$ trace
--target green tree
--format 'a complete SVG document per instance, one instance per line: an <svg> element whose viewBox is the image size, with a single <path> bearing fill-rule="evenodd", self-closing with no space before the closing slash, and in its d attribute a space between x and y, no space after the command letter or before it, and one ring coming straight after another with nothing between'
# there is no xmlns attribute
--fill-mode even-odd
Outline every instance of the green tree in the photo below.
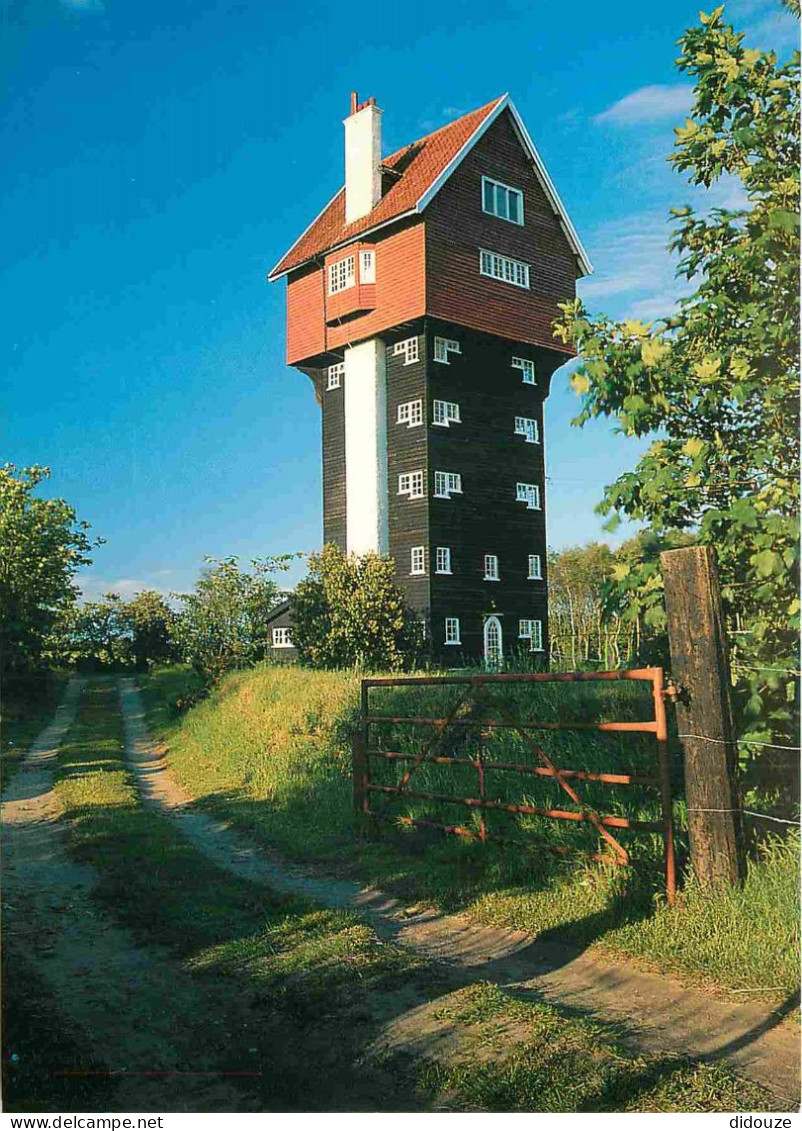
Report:
<svg viewBox="0 0 802 1131"><path fill-rule="evenodd" d="M48 468L36 466L21 469L6 463L0 470L0 671L35 669L42 664L47 640L57 621L75 602L78 590L73 578L80 567L91 564L90 550L94 547L87 534L88 524L77 520L75 509L62 499L43 499L35 494L37 487L51 475Z"/></svg>
<svg viewBox="0 0 802 1131"><path fill-rule="evenodd" d="M327 544L320 553L309 555L309 576L299 583L291 597L291 610L293 618L293 641L302 663L319 668L359 668L371 670L398 670L415 662L424 642L418 620L406 606L394 579L394 564L392 559L372 553L361 556L347 555L335 545Z"/></svg>
<svg viewBox="0 0 802 1131"><path fill-rule="evenodd" d="M288 568L295 555L281 555L251 561L252 572L240 570L236 556L220 560L205 558L210 567L202 574L193 593L174 595L182 606L175 617L173 633L178 652L208 682L218 679L228 671L249 666L265 658L269 642L268 616L283 595L273 575Z"/></svg>
<svg viewBox="0 0 802 1131"><path fill-rule="evenodd" d="M60 648L63 657L80 668L95 670L107 668L116 669L130 666L133 661L131 625L122 599L117 593L106 593L100 600L84 602L81 606L68 611L67 615L56 634L56 647Z"/></svg>
<svg viewBox="0 0 802 1131"><path fill-rule="evenodd" d="M724 22L720 7L683 35L677 67L695 79L695 104L690 118L677 130L672 164L695 184L709 186L724 176L741 182L746 204L738 210L715 209L703 216L686 206L672 211L678 223L670 246L680 254L679 274L696 285L695 293L680 302L678 311L648 325L589 315L580 301L565 305L556 329L564 341L574 343L581 363L571 382L583 401L577 425L599 416L614 417L621 433L656 437L635 468L606 488L599 511L646 522L658 537L668 530L687 532L718 549L725 601L732 621L739 623L734 659L750 667L747 713L776 712L772 726L790 718L780 701L792 693L787 677L766 668L796 668L799 465L798 421L799 55L782 64L774 53L743 47L743 37ZM629 603L640 600L649 625L659 629L664 621L660 576L651 563L634 561L621 577Z"/></svg>
<svg viewBox="0 0 802 1131"><path fill-rule="evenodd" d="M158 592L151 590L142 590L124 605L124 613L131 639L131 648L135 665L140 669L144 669L150 664L165 662L172 658L174 649L171 637L174 620L174 615L169 605Z"/></svg>

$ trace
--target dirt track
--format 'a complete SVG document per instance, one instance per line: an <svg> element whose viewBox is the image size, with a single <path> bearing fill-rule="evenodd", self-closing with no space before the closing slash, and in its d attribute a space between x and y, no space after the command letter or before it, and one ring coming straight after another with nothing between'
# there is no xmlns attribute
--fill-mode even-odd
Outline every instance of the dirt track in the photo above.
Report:
<svg viewBox="0 0 802 1131"><path fill-rule="evenodd" d="M674 1053L703 1060L724 1061L739 1073L767 1087L793 1111L799 1103L800 1039L797 1023L783 1019L793 1005L774 1011L755 1003L733 1004L663 976L640 971L553 943L542 944L522 932L479 926L461 917L418 908L408 909L382 892L355 883L306 875L296 868L269 858L264 849L224 822L186 809L190 800L174 781L166 762L148 738L140 696L132 679L121 680L120 691L125 727L127 756L136 774L143 800L172 815L188 838L207 856L230 872L280 891L304 895L327 907L346 908L365 914L378 934L477 978L497 983L626 1029L628 1043L640 1051ZM395 1022L385 1035L385 1043L424 1053L437 1046L437 1029L425 1006ZM447 1023L439 1024L445 1036Z"/></svg>

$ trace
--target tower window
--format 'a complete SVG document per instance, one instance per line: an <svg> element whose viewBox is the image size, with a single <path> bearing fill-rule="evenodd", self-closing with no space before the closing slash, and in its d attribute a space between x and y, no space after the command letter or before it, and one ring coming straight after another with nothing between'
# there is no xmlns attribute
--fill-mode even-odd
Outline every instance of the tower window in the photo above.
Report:
<svg viewBox="0 0 802 1131"><path fill-rule="evenodd" d="M438 574L452 574L451 561L451 551L450 547L436 547L436 567L435 572Z"/></svg>
<svg viewBox="0 0 802 1131"><path fill-rule="evenodd" d="M397 343L393 346L393 356L404 356L404 365L408 365L419 361L419 345L417 337L413 337Z"/></svg>
<svg viewBox="0 0 802 1131"><path fill-rule="evenodd" d="M414 401L399 404L397 412L397 423L401 424L406 423L409 428L423 424L423 419L422 400L419 399Z"/></svg>
<svg viewBox="0 0 802 1131"><path fill-rule="evenodd" d="M529 289L529 264L480 248L479 258L480 274L495 279L502 281L523 289Z"/></svg>
<svg viewBox="0 0 802 1131"><path fill-rule="evenodd" d="M434 493L435 497L448 499L453 494L462 494L461 474L457 473L440 471L435 471L435 486Z"/></svg>
<svg viewBox="0 0 802 1131"><path fill-rule="evenodd" d="M461 349L458 341L436 336L434 339L434 361L449 365L449 353L461 354Z"/></svg>
<svg viewBox="0 0 802 1131"><path fill-rule="evenodd" d="M516 500L527 504L528 509L541 509L540 493L540 489L538 485L519 482L516 485Z"/></svg>
<svg viewBox="0 0 802 1131"><path fill-rule="evenodd" d="M459 618L453 617L445 617L445 644L450 645L457 645L461 644L460 635L460 625Z"/></svg>
<svg viewBox="0 0 802 1131"><path fill-rule="evenodd" d="M449 427L450 423L460 423L460 408L459 404L435 399L433 403L433 423L440 426Z"/></svg>
<svg viewBox="0 0 802 1131"><path fill-rule="evenodd" d="M487 554L484 557L484 581L499 581L499 560L497 555Z"/></svg>
<svg viewBox="0 0 802 1131"><path fill-rule="evenodd" d="M421 575L425 573L425 546L411 547L411 556L410 573L413 575Z"/></svg>
<svg viewBox="0 0 802 1131"><path fill-rule="evenodd" d="M340 362L328 367L327 374L327 390L331 391L340 387L345 373L345 366L344 362Z"/></svg>
<svg viewBox="0 0 802 1131"><path fill-rule="evenodd" d="M539 443L539 433L537 421L535 419L515 416L515 434L524 436L527 443Z"/></svg>
<svg viewBox="0 0 802 1131"><path fill-rule="evenodd" d="M375 254L373 250L364 250L359 253L359 261L360 282L363 284L370 284L375 283Z"/></svg>
<svg viewBox="0 0 802 1131"><path fill-rule="evenodd" d="M333 295L351 287L355 285L355 256L351 255L328 266L328 279L329 283L328 290L329 295Z"/></svg>
<svg viewBox="0 0 802 1131"><path fill-rule="evenodd" d="M273 648L292 647L291 630L289 627L277 627L272 630Z"/></svg>
<svg viewBox="0 0 802 1131"><path fill-rule="evenodd" d="M530 651L543 651L543 644L542 621L538 619L521 619L519 622L519 638L530 640Z"/></svg>
<svg viewBox="0 0 802 1131"><path fill-rule="evenodd" d="M409 499L424 498L424 473L421 469L411 472L399 475L398 484L398 495L406 495Z"/></svg>
<svg viewBox="0 0 802 1131"><path fill-rule="evenodd" d="M513 357L511 363L513 368L521 370L523 374L523 383L533 385L536 383L534 362L528 359Z"/></svg>
<svg viewBox="0 0 802 1131"><path fill-rule="evenodd" d="M528 579L533 580L542 580L542 566L540 554L530 554L528 557Z"/></svg>
<svg viewBox="0 0 802 1131"><path fill-rule="evenodd" d="M486 213L519 225L524 225L523 192L487 177L482 177L482 209Z"/></svg>

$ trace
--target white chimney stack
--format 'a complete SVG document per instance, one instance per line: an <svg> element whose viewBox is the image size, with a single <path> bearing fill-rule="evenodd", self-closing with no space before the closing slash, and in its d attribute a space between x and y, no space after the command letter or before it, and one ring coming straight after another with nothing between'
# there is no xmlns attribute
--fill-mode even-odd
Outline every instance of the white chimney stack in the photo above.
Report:
<svg viewBox="0 0 802 1131"><path fill-rule="evenodd" d="M373 97L359 106L356 92L351 93L351 113L345 120L345 217L347 225L369 214L381 198L381 110L377 107Z"/></svg>

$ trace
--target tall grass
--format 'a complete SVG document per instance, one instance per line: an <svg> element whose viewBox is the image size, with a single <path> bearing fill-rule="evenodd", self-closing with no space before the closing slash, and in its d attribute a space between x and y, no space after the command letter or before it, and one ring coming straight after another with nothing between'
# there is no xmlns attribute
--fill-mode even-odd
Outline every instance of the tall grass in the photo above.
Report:
<svg viewBox="0 0 802 1131"><path fill-rule="evenodd" d="M751 864L744 888L705 896L689 880L675 908L667 908L662 891L660 836L652 833L620 834L632 852L633 865L625 870L590 862L581 853L598 849L598 835L589 824L489 813L488 830L512 838L513 844L481 844L384 823L367 834L352 810L351 741L358 717L359 679L355 674L263 667L231 676L182 718L170 714L169 702L180 696L180 673L159 670L142 684L151 724L168 746L174 772L198 805L219 812L285 855L384 885L408 900L429 900L446 909L464 911L485 922L515 927L582 946L591 945L730 989L768 990L768 997L789 995L798 985L798 838L769 842ZM552 721L650 718L649 685L618 684L496 685L486 693L485 713ZM561 768L647 773L656 770L655 740L645 735L567 731L539 733L537 739ZM423 714L443 717L457 706L458 687L387 688L371 692L373 712L387 716ZM554 779L497 771L486 774L488 798L568 809L573 807ZM583 800L605 813L626 813L643 820L659 819L659 796L653 787L626 788L583 782L576 786ZM443 747L450 755L474 757L481 746L486 760L538 763L529 743L505 731L483 736L466 727ZM475 796L479 787L475 768L424 764L412 779L420 791ZM388 802L377 800L389 812L474 826L479 817L469 809L424 801ZM383 749L420 752L431 739L432 729L388 724L377 725L373 741ZM401 763L378 761L375 781L399 780ZM544 848L564 846L578 853L563 860Z"/></svg>

